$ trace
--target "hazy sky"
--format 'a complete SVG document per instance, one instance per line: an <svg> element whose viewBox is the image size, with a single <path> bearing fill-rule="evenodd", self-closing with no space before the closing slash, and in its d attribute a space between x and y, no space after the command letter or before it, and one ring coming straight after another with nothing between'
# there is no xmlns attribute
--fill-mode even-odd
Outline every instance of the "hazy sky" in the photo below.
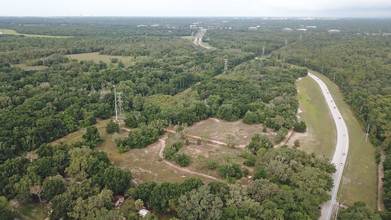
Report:
<svg viewBox="0 0 391 220"><path fill-rule="evenodd" d="M296 17L318 16L321 17L391 17L391 0L195 0L191 1L187 0L0 0L0 16L78 16L82 15L101 16L256 16L279 17L283 16Z"/></svg>

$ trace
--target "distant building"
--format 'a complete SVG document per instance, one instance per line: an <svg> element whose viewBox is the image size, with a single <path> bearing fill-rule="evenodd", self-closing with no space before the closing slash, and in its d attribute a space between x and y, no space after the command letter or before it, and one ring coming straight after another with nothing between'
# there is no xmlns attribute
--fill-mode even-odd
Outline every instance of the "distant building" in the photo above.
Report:
<svg viewBox="0 0 391 220"><path fill-rule="evenodd" d="M316 26L306 26L306 28L311 28L316 29L318 27Z"/></svg>
<svg viewBox="0 0 391 220"><path fill-rule="evenodd" d="M381 35L386 36L391 36L391 33L384 33Z"/></svg>
<svg viewBox="0 0 391 220"><path fill-rule="evenodd" d="M329 32L327 33L340 33L340 30L336 29L331 29L327 31Z"/></svg>
<svg viewBox="0 0 391 220"><path fill-rule="evenodd" d="M148 213L149 213L151 212L146 209L141 209L139 212L139 216L144 218Z"/></svg>
<svg viewBox="0 0 391 220"><path fill-rule="evenodd" d="M307 31L309 29L302 28L300 29L296 29L299 31Z"/></svg>
<svg viewBox="0 0 391 220"><path fill-rule="evenodd" d="M257 30L259 28L255 27L250 27L247 29L252 30Z"/></svg>
<svg viewBox="0 0 391 220"><path fill-rule="evenodd" d="M1 30L0 33L1 34L3 34Z"/></svg>
<svg viewBox="0 0 391 220"><path fill-rule="evenodd" d="M197 25L193 24L191 26L190 24L190 29L197 29Z"/></svg>
<svg viewBox="0 0 391 220"><path fill-rule="evenodd" d="M290 28L283 28L283 31L287 32L291 32L293 30Z"/></svg>
<svg viewBox="0 0 391 220"><path fill-rule="evenodd" d="M138 25L136 26L138 27L147 27L149 25L140 24Z"/></svg>

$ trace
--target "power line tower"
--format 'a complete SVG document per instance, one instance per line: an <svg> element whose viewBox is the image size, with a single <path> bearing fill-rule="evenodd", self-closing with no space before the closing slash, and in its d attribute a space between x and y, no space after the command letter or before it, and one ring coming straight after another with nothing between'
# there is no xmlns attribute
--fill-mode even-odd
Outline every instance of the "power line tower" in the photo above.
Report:
<svg viewBox="0 0 391 220"><path fill-rule="evenodd" d="M228 73L227 72L227 70L228 66L227 68L228 63L228 59L224 59L224 74Z"/></svg>
<svg viewBox="0 0 391 220"><path fill-rule="evenodd" d="M120 92L116 92L116 89L114 89L115 101L114 99L115 103L115 111L116 115L115 122L117 122L119 124L121 123L120 119L122 118L123 114L122 96L122 93Z"/></svg>

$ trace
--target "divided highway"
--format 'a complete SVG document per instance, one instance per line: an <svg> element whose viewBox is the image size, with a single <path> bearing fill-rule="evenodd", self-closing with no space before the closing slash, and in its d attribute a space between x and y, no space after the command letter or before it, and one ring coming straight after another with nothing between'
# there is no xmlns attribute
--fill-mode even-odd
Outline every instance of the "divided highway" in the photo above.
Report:
<svg viewBox="0 0 391 220"><path fill-rule="evenodd" d="M311 78L315 80L320 87L325 98L333 118L336 125L337 133L337 141L335 151L331 163L335 165L337 171L332 175L334 186L330 193L331 199L322 205L321 215L320 219L325 220L330 220L334 209L338 204L336 200L337 195L339 186L342 178L343 171L347 156L349 145L349 141L348 130L344 120L335 103L325 83L320 79L314 75L308 72L308 74Z"/></svg>
<svg viewBox="0 0 391 220"><path fill-rule="evenodd" d="M200 28L201 29L197 32L196 37L193 42L196 45L198 45L207 49L210 49L210 47L208 47L202 44L202 39L207 30L208 29Z"/></svg>

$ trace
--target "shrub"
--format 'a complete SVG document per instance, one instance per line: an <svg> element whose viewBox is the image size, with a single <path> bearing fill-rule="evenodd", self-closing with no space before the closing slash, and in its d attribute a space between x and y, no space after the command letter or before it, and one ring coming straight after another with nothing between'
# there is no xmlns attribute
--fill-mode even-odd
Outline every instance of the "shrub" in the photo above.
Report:
<svg viewBox="0 0 391 220"><path fill-rule="evenodd" d="M185 167L189 166L190 161L190 157L188 155L184 154L176 154L175 159L174 159L176 163L180 165L181 167Z"/></svg>
<svg viewBox="0 0 391 220"><path fill-rule="evenodd" d="M299 121L301 122L295 122L293 126L294 126L294 131L303 133L306 132L306 125L304 121Z"/></svg>
<svg viewBox="0 0 391 220"><path fill-rule="evenodd" d="M119 131L119 125L112 120L110 120L107 124L106 129L107 133L111 134L116 132L117 134Z"/></svg>
<svg viewBox="0 0 391 220"><path fill-rule="evenodd" d="M219 167L218 172L220 177L228 179L230 178L239 179L242 177L242 174L240 166L237 164L227 164Z"/></svg>

